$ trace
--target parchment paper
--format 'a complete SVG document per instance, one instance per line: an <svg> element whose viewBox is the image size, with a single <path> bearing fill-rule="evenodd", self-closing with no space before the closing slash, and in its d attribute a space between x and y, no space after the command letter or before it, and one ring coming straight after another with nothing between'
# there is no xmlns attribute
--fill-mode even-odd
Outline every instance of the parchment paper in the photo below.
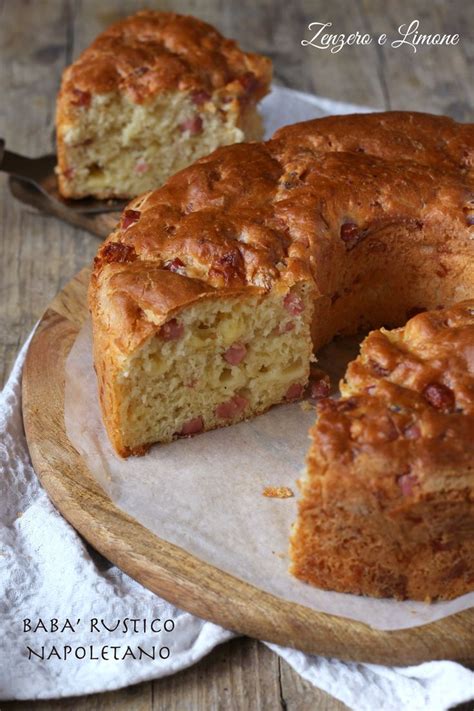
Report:
<svg viewBox="0 0 474 711"><path fill-rule="evenodd" d="M266 486L288 486L297 494L295 482L302 469L308 445L307 431L314 419L314 411L304 411L300 404L280 406L250 422L155 447L144 457L121 460L112 451L101 420L95 375L92 364L91 329L88 321L81 331L67 359L65 393L65 421L68 437L113 502L161 538L179 546L203 560L270 593L320 611L361 621L379 629L392 630L422 625L474 606L474 593L443 603L426 604L409 601L380 600L318 590L295 579L288 572L288 539L291 525L296 517L296 498L274 499L263 497L262 492ZM370 110L319 98L276 86L264 102L267 136L282 125L326 114ZM320 365L331 374L334 384L356 351L354 340L334 342L318 356Z"/></svg>

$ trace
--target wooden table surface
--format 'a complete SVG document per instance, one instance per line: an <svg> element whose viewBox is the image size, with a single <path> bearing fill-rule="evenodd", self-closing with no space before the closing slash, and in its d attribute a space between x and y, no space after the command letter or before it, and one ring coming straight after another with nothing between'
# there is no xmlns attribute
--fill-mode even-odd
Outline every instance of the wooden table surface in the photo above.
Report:
<svg viewBox="0 0 474 711"><path fill-rule="evenodd" d="M144 6L194 14L216 25L223 33L238 39L244 48L259 51L273 58L276 82L301 90L382 109L407 109L445 113L464 121L473 121L474 94L473 75L474 44L469 33L474 23L474 4L463 0L398 0L390 3L379 0L248 0L172 0L165 2L126 0L0 0L0 133L10 149L33 156L53 150L54 101L62 70L109 23ZM244 637L223 645L197 665L171 677L106 694L51 702L3 702L0 709L44 710L48 709L141 711L276 710L329 709L333 711L346 708L341 702L312 687L262 644ZM0 231L0 355L2 383L6 378L20 346L49 301L69 279L93 258L99 240L10 199L6 177L0 176ZM423 33L460 33L461 39L455 47L420 47L415 54L409 46L396 49L386 46L347 47L337 54L301 45L301 39L311 37L306 28L310 22L333 22L332 32L396 33L398 26L418 18Z"/></svg>

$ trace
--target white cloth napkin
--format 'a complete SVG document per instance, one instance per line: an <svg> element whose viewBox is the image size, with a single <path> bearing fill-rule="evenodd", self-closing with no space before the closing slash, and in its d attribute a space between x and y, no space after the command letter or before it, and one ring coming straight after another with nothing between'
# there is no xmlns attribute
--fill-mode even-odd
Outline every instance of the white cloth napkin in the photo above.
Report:
<svg viewBox="0 0 474 711"><path fill-rule="evenodd" d="M0 398L0 699L44 699L106 691L171 674L195 663L219 644L233 637L233 633L178 609L151 593L93 551L55 509L36 477L30 461L23 429L21 410L21 373L27 346L26 342L19 355ZM339 699L356 711L440 711L474 697L474 672L450 661L431 662L408 668L392 668L368 664L349 663L304 654L295 650L267 644L308 681ZM151 653L151 647L170 647L169 659L112 659L89 659L90 645L96 658L104 647L120 647L118 655L122 657L129 645L136 656L139 646ZM125 618L148 621L174 619L175 629L169 633L122 632ZM23 620L30 619L34 627L40 618L49 630L52 618L57 618L61 627L69 619L76 632L24 631ZM66 645L86 653L85 659L76 659L71 653L64 661L53 654L50 659L28 658L28 646L40 655L44 645L46 657L55 649L63 658ZM122 621L117 631L89 631L92 618L103 619L110 630L118 619Z"/></svg>

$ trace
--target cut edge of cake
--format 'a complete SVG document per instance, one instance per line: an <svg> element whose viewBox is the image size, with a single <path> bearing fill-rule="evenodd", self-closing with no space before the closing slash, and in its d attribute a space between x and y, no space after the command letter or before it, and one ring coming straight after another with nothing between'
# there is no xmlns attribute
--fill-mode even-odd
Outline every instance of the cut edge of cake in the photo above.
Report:
<svg viewBox="0 0 474 711"><path fill-rule="evenodd" d="M362 343L360 356L350 364L341 386L341 400L324 400L318 404L318 419L310 432L311 440L306 470L299 482L298 516L290 538L291 573L301 580L321 588L347 593L415 600L452 599L471 590L474 582L472 462L474 458L474 429L472 419L464 414L464 408L473 409L466 399L472 378L464 360L474 348L474 299L449 308L416 315L402 329L373 331Z"/></svg>
<svg viewBox="0 0 474 711"><path fill-rule="evenodd" d="M146 303L146 297L136 298L141 288L131 265L126 276L115 264L100 273L101 286L91 297L94 334L94 356L104 423L115 450L123 457L145 453L153 443L163 443L251 418L276 404L300 399L308 382L312 352L311 328L312 312L312 286L305 282L288 285L280 284L269 292L258 288L215 293L201 289L194 279L183 285L183 277L161 269L150 277L159 279L163 302L181 288L184 303L163 316L156 304ZM124 309L136 324L136 343L121 343L120 338L110 339L111 331L116 328L106 318L115 310ZM136 319L135 310L142 312Z"/></svg>

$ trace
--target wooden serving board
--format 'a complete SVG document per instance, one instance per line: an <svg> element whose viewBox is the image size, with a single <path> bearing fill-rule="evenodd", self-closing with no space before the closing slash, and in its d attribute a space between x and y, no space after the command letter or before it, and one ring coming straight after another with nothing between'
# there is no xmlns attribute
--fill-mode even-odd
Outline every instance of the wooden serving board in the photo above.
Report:
<svg viewBox="0 0 474 711"><path fill-rule="evenodd" d="M61 513L93 547L109 560L148 588L177 606L232 630L260 639L297 648L306 652L348 660L395 665L412 665L426 660L451 659L469 664L474 662L474 608L427 625L407 630L386 632L375 630L364 624L325 614L280 599L260 590L194 557L179 547L162 540L115 506L105 494L67 438L64 423L64 370L66 357L87 314L86 293L89 272L85 268L56 297L43 316L29 348L23 375L23 413L26 434L34 467L44 487Z"/></svg>

